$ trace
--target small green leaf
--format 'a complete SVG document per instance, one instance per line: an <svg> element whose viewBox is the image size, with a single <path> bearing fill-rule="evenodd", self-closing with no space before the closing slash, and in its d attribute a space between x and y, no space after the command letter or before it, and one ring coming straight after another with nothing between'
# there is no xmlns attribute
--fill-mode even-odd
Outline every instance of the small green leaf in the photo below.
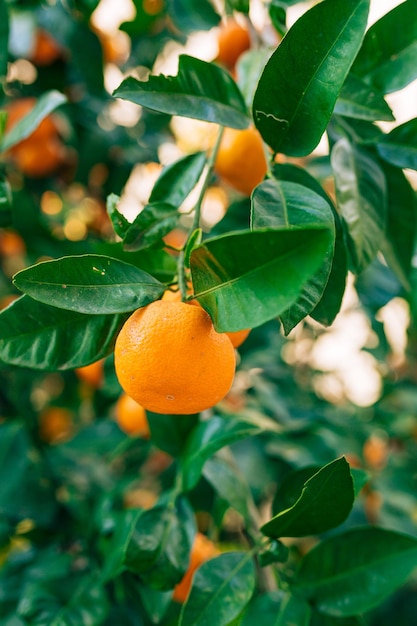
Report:
<svg viewBox="0 0 417 626"><path fill-rule="evenodd" d="M191 254L195 247L199 246L201 244L203 237L203 232L201 228L196 228L190 235L187 240L184 250L184 264L186 268L190 268L190 262Z"/></svg>
<svg viewBox="0 0 417 626"><path fill-rule="evenodd" d="M218 25L221 19L220 15L215 10L210 0L167 0L167 11L173 22L180 31L187 33L208 30Z"/></svg>
<svg viewBox="0 0 417 626"><path fill-rule="evenodd" d="M350 513L354 499L354 490L348 462L343 457L326 465L305 482L299 498L292 506L281 511L268 522L262 526L261 531L266 535L273 538L286 537L294 537L318 534L322 533L341 524Z"/></svg>
<svg viewBox="0 0 417 626"><path fill-rule="evenodd" d="M161 504L156 506L152 509L145 511L139 516L127 542L124 558L124 563L128 570L139 576L143 583L161 591L171 589L183 578L189 564L190 554L196 530L195 526L194 513L184 498L178 498L173 506Z"/></svg>
<svg viewBox="0 0 417 626"><path fill-rule="evenodd" d="M326 0L314 6L300 17L287 33L267 63L258 84L253 103L253 115L255 124L265 141L274 151L294 156L308 155L318 144L329 121L338 96L353 61L361 45L366 27L370 0Z"/></svg>
<svg viewBox="0 0 417 626"><path fill-rule="evenodd" d="M4 151L10 148L31 135L45 118L55 109L65 103L67 99L65 95L56 90L52 90L41 95L37 101L33 109L16 124L4 137L0 149Z"/></svg>
<svg viewBox="0 0 417 626"><path fill-rule="evenodd" d="M9 35L9 20L7 4L5 0L0 0L0 82L3 82L3 78L5 78L7 74L8 57L8 53L9 45L8 47Z"/></svg>
<svg viewBox="0 0 417 626"><path fill-rule="evenodd" d="M417 117L395 128L389 133L382 136L376 145L379 155L387 162L400 168L408 168L417 170Z"/></svg>
<svg viewBox="0 0 417 626"><path fill-rule="evenodd" d="M190 490L195 486L200 478L205 462L220 449L235 442L257 434L261 432L262 428L251 422L232 419L223 418L216 416L207 421L200 423L191 434L182 458L182 482L184 490Z"/></svg>
<svg viewBox="0 0 417 626"><path fill-rule="evenodd" d="M211 623L217 626L227 626L239 615L249 602L255 587L255 571L253 559L250 553L234 552L228 552L220 555L204 563L195 571L190 594L182 609L178 626L206 626Z"/></svg>
<svg viewBox="0 0 417 626"><path fill-rule="evenodd" d="M164 285L145 272L134 266L110 257L95 255L66 256L60 259L41 262L17 273L12 280L17 288L38 301L60 308L87 314L100 314L123 313L135 310L159 298L165 291Z"/></svg>
<svg viewBox="0 0 417 626"><path fill-rule="evenodd" d="M123 239L124 248L129 251L136 251L143 250L161 242L163 237L177 225L179 217L177 209L169 204L163 203L147 204L131 224L125 233Z"/></svg>
<svg viewBox="0 0 417 626"><path fill-rule="evenodd" d="M196 185L202 173L207 160L207 156L205 152L197 152L197 153L186 155L173 163L163 168L161 173L155 183L149 198L149 203L166 203L178 209Z"/></svg>
<svg viewBox="0 0 417 626"><path fill-rule="evenodd" d="M110 194L107 198L106 204L107 212L110 218L115 232L119 237L123 238L125 233L128 229L130 227L130 223L123 214L118 211L118 205L120 201L120 196L114 194Z"/></svg>
<svg viewBox="0 0 417 626"><path fill-rule="evenodd" d="M249 119L243 97L235 83L227 71L212 63L207 62L185 55L180 55L177 76L151 75L147 81L140 81L131 77L125 79L117 89L113 92L113 96L125 99L159 112L212 122L225 126L240 129L246 128L249 124Z"/></svg>
<svg viewBox="0 0 417 626"><path fill-rule="evenodd" d="M383 93L390 93L402 89L417 77L417 66L415 62L417 51L417 14L414 0L409 0L400 3L371 26L367 32L351 71Z"/></svg>
<svg viewBox="0 0 417 626"><path fill-rule="evenodd" d="M246 521L250 521L250 516L249 511L252 500L249 485L238 469L220 457L213 456L206 461L203 470L203 474L206 480L211 484L218 495L238 512L239 512Z"/></svg>
<svg viewBox="0 0 417 626"><path fill-rule="evenodd" d="M209 313L218 332L236 331L246 328L253 328L280 315L296 302L307 282L319 268L333 243L333 233L331 229L318 225L306 225L301 228L284 228L272 230L264 229L250 232L244 231L207 240L200 246L194 249L191 255L191 268L195 297Z"/></svg>
<svg viewBox="0 0 417 626"><path fill-rule="evenodd" d="M147 410L147 417L151 433L152 442L160 449L173 456L177 456L182 453L187 441L189 435L198 422L198 414L186 415L182 415L179 420L177 416L153 413Z"/></svg>
<svg viewBox="0 0 417 626"><path fill-rule="evenodd" d="M348 617L367 612L380 603L402 585L416 567L417 559L417 541L414 537L375 527L365 527L352 529L324 540L304 556L292 582L292 588L295 593L313 604L318 611L336 617Z"/></svg>
<svg viewBox="0 0 417 626"><path fill-rule="evenodd" d="M337 115L372 121L379 120L391 121L395 119L392 112L382 94L375 89L353 74L349 74L342 88L335 105L334 112Z"/></svg>
<svg viewBox="0 0 417 626"><path fill-rule="evenodd" d="M116 337L128 315L89 315L61 309L44 304L24 295L0 313L0 358L3 362L24 367L51 371L77 368L86 365L107 355L112 351Z"/></svg>
<svg viewBox="0 0 417 626"><path fill-rule="evenodd" d="M349 236L348 244L353 271L359 273L374 259L383 241L386 222L386 182L383 172L377 162L367 152L354 147L345 139L340 139L333 148L331 155L331 163L335 179L337 203L346 224Z"/></svg>

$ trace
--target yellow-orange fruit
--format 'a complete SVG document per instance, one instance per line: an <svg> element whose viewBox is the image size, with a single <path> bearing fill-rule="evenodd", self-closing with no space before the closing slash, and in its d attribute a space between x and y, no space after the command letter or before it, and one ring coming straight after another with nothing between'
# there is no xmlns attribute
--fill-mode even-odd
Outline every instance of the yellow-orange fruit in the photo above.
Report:
<svg viewBox="0 0 417 626"><path fill-rule="evenodd" d="M33 49L28 59L37 66L45 66L49 65L62 56L62 48L54 38L48 32L43 29L37 29L35 36L35 40Z"/></svg>
<svg viewBox="0 0 417 626"><path fill-rule="evenodd" d="M104 377L104 359L100 359L90 364L79 368L77 368L74 370L78 378L93 388L98 388L102 385Z"/></svg>
<svg viewBox="0 0 417 626"><path fill-rule="evenodd" d="M206 561L220 554L214 543L203 534L198 532L195 537L193 547L190 556L190 562L188 570L181 581L174 587L173 599L180 603L184 603L188 597L192 584L192 580L195 570Z"/></svg>
<svg viewBox="0 0 417 626"><path fill-rule="evenodd" d="M226 333L235 348L239 347L245 341L249 334L251 330L252 329L244 329L239 331L229 332Z"/></svg>
<svg viewBox="0 0 417 626"><path fill-rule="evenodd" d="M219 30L217 41L218 47L217 61L229 69L233 69L241 54L251 47L251 41L250 34L247 28L237 22L233 19L229 19Z"/></svg>
<svg viewBox="0 0 417 626"><path fill-rule="evenodd" d="M150 432L145 409L128 395L122 392L117 402L115 408L115 414L116 420L121 430L130 435L135 435L144 438L150 438Z"/></svg>
<svg viewBox="0 0 417 626"><path fill-rule="evenodd" d="M226 395L232 384L236 365L234 349L228 337L215 331L211 318L202 308L179 302L158 300L134 312L128 319L118 335L115 346L115 366L116 374L124 391L146 409L157 413L172 414L193 414L212 407Z"/></svg>
<svg viewBox="0 0 417 626"><path fill-rule="evenodd" d="M262 182L267 172L267 163L262 139L258 131L253 126L243 130L238 130L230 128L225 129L223 135L215 161L215 170L218 175L237 190L246 195L250 195L255 187Z"/></svg>
<svg viewBox="0 0 417 626"><path fill-rule="evenodd" d="M63 407L52 406L47 408L40 414L39 431L40 437L45 441L49 443L57 443L68 439L72 433L73 429L73 424L72 413L67 409Z"/></svg>

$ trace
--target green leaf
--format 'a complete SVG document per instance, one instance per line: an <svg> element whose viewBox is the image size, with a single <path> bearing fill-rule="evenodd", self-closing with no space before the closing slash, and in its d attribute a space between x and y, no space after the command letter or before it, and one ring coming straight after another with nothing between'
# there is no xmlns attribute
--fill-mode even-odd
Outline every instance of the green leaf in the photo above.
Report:
<svg viewBox="0 0 417 626"><path fill-rule="evenodd" d="M293 156L303 156L309 154L318 144L329 121L338 96L353 61L361 45L366 27L370 0L325 0L304 13L293 25L267 63L258 84L253 103L253 115L256 126L267 144L276 152L280 152Z"/></svg>
<svg viewBox="0 0 417 626"><path fill-rule="evenodd" d="M417 207L415 191L404 173L399 169L388 164L382 164L387 184L387 221L384 241L382 245L382 251L387 262L407 290L411 289L410 281L414 252L414 244L417 231Z"/></svg>
<svg viewBox="0 0 417 626"><path fill-rule="evenodd" d="M364 620L360 617L337 618L319 613L317 612L313 612L311 621L309 626L365 626Z"/></svg>
<svg viewBox="0 0 417 626"><path fill-rule="evenodd" d="M179 30L185 33L190 33L194 31L201 31L208 30L218 25L221 19L220 15L216 12L210 0L167 0L167 11L173 22Z"/></svg>
<svg viewBox="0 0 417 626"><path fill-rule="evenodd" d="M335 104L334 113L338 115L371 121L380 120L390 121L394 120L393 113L384 98L382 93L370 86L358 77L352 74L349 74L342 88L339 96Z"/></svg>
<svg viewBox="0 0 417 626"><path fill-rule="evenodd" d="M376 145L379 155L386 161L391 164L401 168L408 168L417 170L417 118L414 118L395 128L389 133L382 136Z"/></svg>
<svg viewBox="0 0 417 626"><path fill-rule="evenodd" d="M417 540L413 537L376 527L353 528L343 533L324 540L304 556L292 583L293 591L313 604L318 611L336 617L345 617L354 616L368 611L380 603L402 585L417 565Z"/></svg>
<svg viewBox="0 0 417 626"><path fill-rule="evenodd" d="M248 108L251 107L258 82L263 70L273 51L271 48L262 47L257 49L251 49L243 53L239 58L236 64L236 82L242 93Z"/></svg>
<svg viewBox="0 0 417 626"><path fill-rule="evenodd" d="M173 163L163 168L161 173L155 183L149 198L149 203L166 203L178 209L196 185L202 173L206 163L207 157L205 152L196 152L198 153L189 154L179 159Z"/></svg>
<svg viewBox="0 0 417 626"><path fill-rule="evenodd" d="M207 240L200 246L194 249L191 255L191 270L196 300L210 313L217 332L235 331L247 328L253 328L280 315L296 302L307 282L319 268L333 243L333 233L331 229L320 226L307 225L302 228L284 228L273 230L244 231Z"/></svg>
<svg viewBox="0 0 417 626"><path fill-rule="evenodd" d="M88 254L88 255L70 256L54 260L41 262L17 273L12 280L17 288L38 301L60 308L87 314L104 315L114 313L124 313L138 309L161 297L165 289L164 285L145 272L132 265L119 260L104 256Z"/></svg>
<svg viewBox="0 0 417 626"><path fill-rule="evenodd" d="M172 591L160 591L148 586L138 584L137 588L142 602L146 612L153 624L160 624L168 610L172 600Z"/></svg>
<svg viewBox="0 0 417 626"><path fill-rule="evenodd" d="M140 81L130 77L123 81L119 87L113 92L113 96L128 100L148 108L159 112L212 122L225 126L240 129L246 128L249 124L249 119L243 97L235 83L227 71L214 64L210 63L185 55L180 55L177 76L151 75L147 81Z"/></svg>
<svg viewBox="0 0 417 626"><path fill-rule="evenodd" d="M366 152L354 147L345 139L340 139L333 148L331 155L331 163L335 179L337 203L346 224L349 237L348 246L354 271L359 274L375 257L383 242L386 223L386 182L383 172L377 162Z"/></svg>
<svg viewBox="0 0 417 626"><path fill-rule="evenodd" d="M46 117L55 109L65 103L67 99L65 95L56 90L52 90L41 95L37 101L33 109L16 124L4 137L0 149L4 151L28 137L33 133L43 120Z"/></svg>
<svg viewBox="0 0 417 626"><path fill-rule="evenodd" d="M271 591L273 592L263 593L252 599L242 618L241 626L252 626L255 624L258 626L276 626L276 621L279 610L284 594L280 591Z"/></svg>
<svg viewBox="0 0 417 626"><path fill-rule="evenodd" d="M6 77L7 73L8 57L9 25L9 19L7 5L5 0L0 0L0 82L2 82L2 79Z"/></svg>
<svg viewBox="0 0 417 626"><path fill-rule="evenodd" d="M248 553L236 552L228 552L220 555L204 563L195 571L190 594L182 609L178 626L206 626L210 624L216 624L216 626L226 626L239 615L249 602L255 587L255 571L252 554Z"/></svg>
<svg viewBox="0 0 417 626"><path fill-rule="evenodd" d="M0 313L0 358L3 362L20 366L51 371L77 368L86 365L112 352L115 339L128 315L89 315L57 308L36 301L25 294Z"/></svg>
<svg viewBox="0 0 417 626"><path fill-rule="evenodd" d="M118 211L118 205L120 201L120 196L114 194L110 194L107 198L106 204L107 212L110 218L115 232L119 237L123 238L125 233L131 225L124 215Z"/></svg>
<svg viewBox="0 0 417 626"><path fill-rule="evenodd" d="M370 477L367 471L357 468L352 468L351 466L350 471L352 476L354 488L355 496L356 497L364 486L370 481Z"/></svg>
<svg viewBox="0 0 417 626"><path fill-rule="evenodd" d="M417 51L417 15L415 0L408 0L399 4L371 26L367 32L351 71L383 93L390 93L402 89L417 77L417 67L415 62Z"/></svg>
<svg viewBox="0 0 417 626"><path fill-rule="evenodd" d="M343 456L322 468L304 483L303 489L297 500L292 506L281 511L268 522L262 526L261 531L266 535L273 538L286 537L298 537L302 536L320 534L339 525L346 519L350 512L354 501L354 492L353 483L348 464Z"/></svg>
<svg viewBox="0 0 417 626"><path fill-rule="evenodd" d="M177 456L181 454L186 444L187 439L190 433L198 422L198 414L177 416L153 413L147 410L147 418L151 433L152 443L162 450L173 456Z"/></svg>
<svg viewBox="0 0 417 626"><path fill-rule="evenodd" d="M139 516L127 542L124 558L124 563L128 570L138 575L143 583L159 590L166 590L171 589L182 579L189 565L190 555L196 530L195 525L194 512L184 498L178 498L173 505L160 504L149 510L145 511Z"/></svg>
<svg viewBox="0 0 417 626"><path fill-rule="evenodd" d="M298 597L289 593L287 593L282 602L279 611L276 622L273 626L310 626L311 608L309 604Z"/></svg>
<svg viewBox="0 0 417 626"><path fill-rule="evenodd" d="M155 203L153 204L147 204L130 225L123 237L123 244L125 249L129 251L138 251L148 248L157 243L161 243L163 237L177 225L179 217L177 209L169 204L163 203Z"/></svg>
<svg viewBox="0 0 417 626"><path fill-rule="evenodd" d="M198 246L202 243L203 236L203 232L201 228L197 228L191 233L186 242L184 249L184 266L189 269L190 263L191 254L194 248Z"/></svg>
<svg viewBox="0 0 417 626"><path fill-rule="evenodd" d="M253 229L265 227L272 228L286 227L284 228L322 225L335 235L335 225L332 211L327 201L309 187L302 186L298 183L269 179L256 187L252 195L251 225ZM334 252L334 244L329 243L329 247L321 265L304 286L299 296L294 304L281 314L280 318L286 335L316 307L323 295L330 274Z"/></svg>
<svg viewBox="0 0 417 626"><path fill-rule="evenodd" d="M9 226L12 222L12 193L10 185L8 181L0 175L0 227L5 227Z"/></svg>
<svg viewBox="0 0 417 626"><path fill-rule="evenodd" d="M250 504L252 501L249 485L237 468L220 457L214 455L205 462L203 473L205 478L212 486L219 496L238 512L239 512L247 523L250 519Z"/></svg>
<svg viewBox="0 0 417 626"><path fill-rule="evenodd" d="M251 422L234 419L230 419L214 416L209 421L201 422L192 432L183 455L182 462L182 482L184 491L189 490L196 486L200 478L204 464L211 457L220 449L235 442L260 433L263 428Z"/></svg>

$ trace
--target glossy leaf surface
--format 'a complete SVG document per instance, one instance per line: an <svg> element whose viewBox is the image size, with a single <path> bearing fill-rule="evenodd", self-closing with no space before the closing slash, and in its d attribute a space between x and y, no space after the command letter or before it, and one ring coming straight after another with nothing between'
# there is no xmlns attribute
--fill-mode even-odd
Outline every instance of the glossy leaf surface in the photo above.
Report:
<svg viewBox="0 0 417 626"><path fill-rule="evenodd" d="M380 120L390 121L394 120L394 116L390 108L381 93L353 74L349 74L342 88L334 109L334 114L371 121Z"/></svg>
<svg viewBox="0 0 417 626"><path fill-rule="evenodd" d="M181 31L188 32L209 30L209 29L218 25L221 19L210 0L167 0L167 11L174 23Z"/></svg>
<svg viewBox="0 0 417 626"><path fill-rule="evenodd" d="M341 88L362 42L366 26L370 0L328 0L315 5L295 22L267 63L258 84L253 103L253 115L255 124L266 142L274 151L293 156L307 155L317 146L327 126Z"/></svg>
<svg viewBox="0 0 417 626"><path fill-rule="evenodd" d="M122 313L135 310L159 298L164 292L164 285L145 272L125 262L99 255L66 256L57 260L41 262L16 274L13 281L16 287L38 301L60 308L87 314L101 314Z"/></svg>
<svg viewBox="0 0 417 626"><path fill-rule="evenodd" d="M382 158L391 164L401 168L408 168L417 170L417 117L395 128L389 133L381 137L377 144L377 148L378 152Z"/></svg>
<svg viewBox="0 0 417 626"><path fill-rule="evenodd" d="M149 198L149 203L166 203L176 208L180 206L190 193L197 183L202 173L206 163L207 157L205 152L197 152L183 157L164 168L155 183Z"/></svg>
<svg viewBox="0 0 417 626"><path fill-rule="evenodd" d="M116 97L127 100L159 112L202 120L240 129L246 128L249 123L245 102L238 88L228 73L220 67L186 55L181 55L179 59L178 73L176 77L163 75L155 76L151 75L147 81L140 81L132 77L126 78L112 94Z"/></svg>

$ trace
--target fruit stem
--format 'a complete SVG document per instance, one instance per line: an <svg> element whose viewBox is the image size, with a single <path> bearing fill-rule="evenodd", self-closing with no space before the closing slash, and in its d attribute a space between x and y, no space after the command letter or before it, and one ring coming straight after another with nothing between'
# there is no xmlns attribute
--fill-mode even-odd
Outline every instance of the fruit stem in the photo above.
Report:
<svg viewBox="0 0 417 626"><path fill-rule="evenodd" d="M187 298L187 283L185 275L185 263L184 261L185 257L184 248L179 252L177 264L178 274L178 286L181 293L181 298L184 302Z"/></svg>
<svg viewBox="0 0 417 626"><path fill-rule="evenodd" d="M204 199L205 194L210 183L214 167L217 154L224 131L224 127L220 125L219 130L214 147L208 157L207 162L205 177L201 188L200 193L194 208L194 219L191 233L200 227L201 213L202 204Z"/></svg>

